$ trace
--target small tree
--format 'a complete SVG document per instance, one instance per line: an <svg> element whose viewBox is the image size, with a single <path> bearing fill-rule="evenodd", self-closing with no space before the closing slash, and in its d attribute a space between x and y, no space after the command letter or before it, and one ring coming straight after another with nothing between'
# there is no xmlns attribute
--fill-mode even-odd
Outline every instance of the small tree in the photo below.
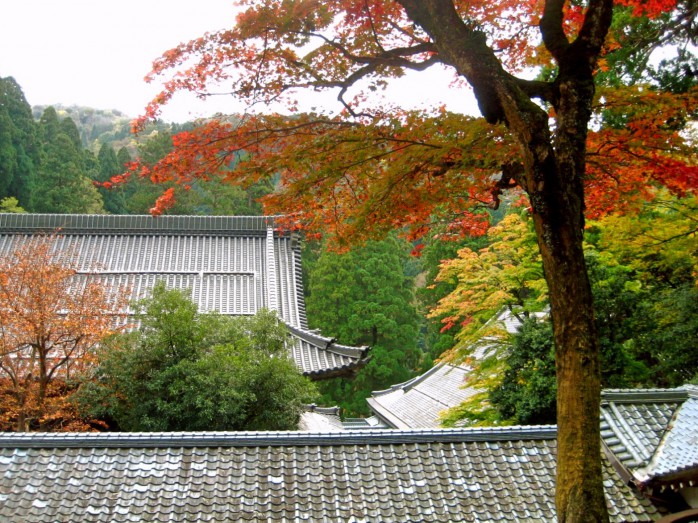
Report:
<svg viewBox="0 0 698 523"><path fill-rule="evenodd" d="M272 312L261 311L253 317L226 317L216 314L199 314L196 306L183 291L167 289L163 283L155 287L151 298L135 303L142 324L138 331L115 336L106 344L100 354L100 364L92 380L84 383L77 399L83 412L106 420L122 430L140 431L215 430L283 430L296 429L305 403L312 402L317 394L314 385L302 375L286 350L287 331Z"/></svg>
<svg viewBox="0 0 698 523"><path fill-rule="evenodd" d="M93 347L115 328L114 314L123 309L123 299L110 293L99 281L79 275L75 258L56 248L57 236L44 236L18 242L14 249L0 258L0 375L5 393L0 396L0 425L20 431L50 428L51 420L63 417L66 400L64 393L54 397L48 391L56 380L69 380L94 362Z"/></svg>

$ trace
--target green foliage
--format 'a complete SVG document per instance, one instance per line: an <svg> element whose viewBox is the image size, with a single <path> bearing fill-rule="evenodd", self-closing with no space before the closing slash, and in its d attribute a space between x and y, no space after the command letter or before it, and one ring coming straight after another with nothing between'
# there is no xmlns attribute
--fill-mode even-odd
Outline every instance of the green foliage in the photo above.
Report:
<svg viewBox="0 0 698 523"><path fill-rule="evenodd" d="M543 424L554 423L556 418L556 381L552 327L550 322L542 322L535 318L528 318L523 323L518 335L513 337L513 341L506 358L507 367L504 373L500 384L490 391L488 398L499 414L499 418L511 420L523 424Z"/></svg>
<svg viewBox="0 0 698 523"><path fill-rule="evenodd" d="M648 384L650 373L645 363L636 359L630 348L638 338L642 337L645 330L642 324L645 317L641 290L635 283L633 271L626 267L603 265L598 258L598 252L587 253L587 264L591 280L595 303L596 328L599 337L602 386L608 388L625 388ZM556 418L556 384L553 333L550 321L539 321L532 317L525 320L518 334L514 335L510 346L505 353L506 364L499 383L490 390L489 400L499 414L498 418L520 424L539 424L554 423Z"/></svg>
<svg viewBox="0 0 698 523"><path fill-rule="evenodd" d="M420 277L416 280L423 283L418 286L416 294L421 308L425 311L430 311L434 309L439 301L455 289L456 285L455 281L437 278L441 264L444 260L455 259L459 250L466 247L476 251L485 247L489 241L486 236L482 236L458 241L444 241L441 237L441 231L432 231L425 240L419 257L421 268ZM444 315L436 314L425 319L424 345L427 353L422 370L430 368L433 361L455 346L456 342L455 337L459 330L456 326L452 329L442 330Z"/></svg>
<svg viewBox="0 0 698 523"><path fill-rule="evenodd" d="M315 400L316 387L301 374L285 348L287 332L273 313L262 311L253 317L225 317L213 314L199 314L194 303L181 291L166 289L163 283L154 288L152 298L136 303L141 323L140 330L112 338L100 352L98 369L93 379L83 384L78 399L81 409L93 416L109 420L122 430L135 431L218 430L296 430L304 405Z"/></svg>
<svg viewBox="0 0 698 523"><path fill-rule="evenodd" d="M541 259L531 221L524 214L510 213L488 231L487 236L489 244L476 250L466 247L459 250L457 258L444 261L436 278L436 282L446 282L454 286L452 291L441 299L438 304L430 313L430 317L440 318L445 331L458 326L456 351L469 348L482 334L479 329L504 307L520 310L525 314L542 310L545 306L547 295L547 287L543 274Z"/></svg>
<svg viewBox="0 0 698 523"><path fill-rule="evenodd" d="M695 355L695 341L698 337L698 323L696 319L698 260L698 245L695 240L698 229L696 218L698 207L695 197L671 198L660 192L655 200L646 204L642 212L633 216L614 215L592 225L590 241L603 255L603 261L609 270L618 271L621 266L632 272L633 278L625 284L634 290L634 294L629 300L636 311L625 327L625 331L633 334L624 344L626 350L650 369L649 383L656 386L678 386L698 375L698 359Z"/></svg>
<svg viewBox="0 0 698 523"><path fill-rule="evenodd" d="M268 183L259 183L245 189L225 182L219 177L212 177L207 180L199 180L185 187L170 183L155 183L148 178L131 176L126 183L113 186L108 189L99 189L105 200L106 211L115 214L147 214L157 199L165 189L172 187L175 191L175 203L167 214L186 215L262 215L262 206L257 201L260 197L272 191L273 187ZM164 129L151 132L147 139L138 144L138 154L149 161L156 162L172 150L172 138L174 130L181 128L173 127L172 131ZM109 181L111 177L126 171L125 163L130 161L130 157L124 155L125 149L120 149L121 159L111 156L109 144L103 144L100 150L100 173L96 180L102 182Z"/></svg>
<svg viewBox="0 0 698 523"><path fill-rule="evenodd" d="M346 344L371 346L371 359L354 380L336 379L319 385L325 396L323 401L340 404L347 415L368 414L368 409L364 400L374 390L382 389L410 378L419 363L421 355L417 347L419 321L413 293L413 279L405 276L405 268L408 258L409 246L393 237L383 241L369 241L362 247L344 254L325 250L321 253L310 275L309 294L307 300L308 316L314 327Z"/></svg>
<svg viewBox="0 0 698 523"><path fill-rule="evenodd" d="M665 288L655 295L647 307L648 312L653 314L654 327L634 348L642 355L649 356L653 381L658 385L671 387L683 385L688 382L695 382L698 377L698 351L695 344L698 339L698 288L692 281L675 288Z"/></svg>
<svg viewBox="0 0 698 523"><path fill-rule="evenodd" d="M37 135L37 127L32 117L31 108L27 102L20 87L12 77L0 78L0 198L8 197L15 197L26 206L29 199L29 184L36 174L36 170L39 160L39 147Z"/></svg>
<svg viewBox="0 0 698 523"><path fill-rule="evenodd" d="M649 297L647 291L638 280L635 271L628 267L617 263L608 256L588 248L585 257L592 285L594 300L596 330L599 339L602 385L611 388L625 388L648 384L649 370L642 361L638 361L630 349L649 327L645 310L643 305Z"/></svg>
<svg viewBox="0 0 698 523"><path fill-rule="evenodd" d="M0 212L5 213L27 213L19 204L18 200L13 197L8 197L0 199Z"/></svg>
<svg viewBox="0 0 698 523"><path fill-rule="evenodd" d="M57 213L103 213L102 199L86 174L86 159L80 146L79 139L74 123L69 118L60 121L54 108L50 107L42 115L39 126L42 138L42 154L37 176L34 180L31 189L30 210L34 212Z"/></svg>
<svg viewBox="0 0 698 523"><path fill-rule="evenodd" d="M125 165L119 161L113 147L109 144L101 144L97 158L98 164L94 179L99 182L109 181L114 176L123 173L126 169ZM128 203L126 192L123 187L110 190L100 187L99 191L103 199L105 209L108 213L115 214L125 214Z"/></svg>
<svg viewBox="0 0 698 523"><path fill-rule="evenodd" d="M126 164L132 161L131 155L126 147L121 147L117 152L117 163L122 171Z"/></svg>
<svg viewBox="0 0 698 523"><path fill-rule="evenodd" d="M93 187L92 181L103 182L126 171L126 163L131 161L131 150L154 163L172 150L172 135L191 126L156 122L148 126L140 137L130 135L129 119L117 111L105 111L84 107L36 106L33 113L18 84L11 78L0 78L0 199L13 196L28 212L74 213L147 214L164 187L149 180L133 177L125 184L106 189ZM176 187L176 203L169 214L208 215L261 215L263 210L257 200L273 190L272 182L260 182L245 188L230 185L219 177L198 181L187 188Z"/></svg>
<svg viewBox="0 0 698 523"><path fill-rule="evenodd" d="M698 357L695 350L695 341L698 337L698 288L695 283L696 265L696 243L695 198L669 199L662 195L635 216L614 215L590 224L587 230L586 263L591 281L600 351L602 385L609 388L678 386L698 377ZM552 330L548 324L527 320L520 334L514 336L509 344L476 365L470 384L490 391L450 411L442 422L451 424L468 423L547 423L555 421L555 398ZM461 298L472 295L464 281L478 288L485 277L472 272L456 279L461 287ZM515 264L504 264L499 269L510 275L521 273ZM481 295L490 297L499 291L492 282L492 290L482 289ZM495 269L484 263L479 270L489 274ZM484 300L478 299L472 302L480 305ZM509 281L498 277L493 282ZM508 242L510 249L517 243ZM527 286L525 278L520 283Z"/></svg>
<svg viewBox="0 0 698 523"><path fill-rule="evenodd" d="M698 59L690 49L693 36L690 29L691 25L677 20L675 11L662 13L654 17L639 17L633 15L633 7L616 5L611 30L614 42L608 47L612 49L604 58L604 63L596 78L597 84L615 86L643 83L674 92L685 92L692 86L697 85L695 72L698 65ZM658 62L652 60L653 55L661 54L667 57Z"/></svg>

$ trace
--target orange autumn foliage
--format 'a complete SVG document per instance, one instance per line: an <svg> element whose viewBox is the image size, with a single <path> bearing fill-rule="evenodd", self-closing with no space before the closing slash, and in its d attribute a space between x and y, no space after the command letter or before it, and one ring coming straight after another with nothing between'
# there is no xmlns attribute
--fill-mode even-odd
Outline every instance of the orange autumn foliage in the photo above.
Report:
<svg viewBox="0 0 698 523"><path fill-rule="evenodd" d="M80 266L69 250L62 250L57 245L58 238L54 236L19 238L12 252L0 258L0 427L4 430L84 430L89 426L78 417L68 399L71 387L66 384L95 364L93 349L104 337L115 331L115 317L125 311L125 293L113 294L97 280L87 278L79 272Z"/></svg>
<svg viewBox="0 0 698 523"><path fill-rule="evenodd" d="M333 116L321 114L265 115L252 112L238 119L210 120L173 138L174 150L154 166L135 162L127 173L111 180L118 184L135 175L188 188L194 180L218 177L243 186L279 177L277 191L264 199L266 213L288 215L289 224L332 236L342 244L397 228L408 228L412 239L422 235L435 221L449 223L449 235L483 234L488 225L483 209L498 205L500 194L516 185L512 177L501 178L502 165L520 162L522 153L506 128L488 125L484 120L444 111L405 111L386 102L372 106L369 94L381 91L383 79L401 75L401 69L423 70L440 61L433 45L413 26L397 2L326 3L305 1L289 4L240 2L251 7L239 15L237 26L178 46L154 62L153 78L189 66L173 75L163 92L150 103L144 116L133 123L136 130L158 115L161 106L182 89L204 93L212 83L222 83L252 107L263 102L285 101L292 110L296 104L296 93L302 89L336 89L345 111ZM623 128L604 127L589 132L587 141L586 214L594 219L610 212L630 210L654 194L654 187L663 186L680 195L698 188L697 167L691 145L673 122L690 115L698 103L698 89L678 94L631 87L600 90L594 110L597 115L607 111L629 111L630 119ZM454 2L459 12L494 40L492 45L512 72L542 61L546 51L534 42L544 2L533 0L498 10L486 2ZM644 2L624 1L641 15L657 16L676 7L675 0ZM567 35L578 34L586 13L581 7L565 5L564 24ZM151 214L163 214L174 204L175 189L170 188L154 203ZM363 91L350 99L347 92L363 79ZM336 31L335 39L329 42L321 29ZM298 53L301 46L311 49L304 55Z"/></svg>

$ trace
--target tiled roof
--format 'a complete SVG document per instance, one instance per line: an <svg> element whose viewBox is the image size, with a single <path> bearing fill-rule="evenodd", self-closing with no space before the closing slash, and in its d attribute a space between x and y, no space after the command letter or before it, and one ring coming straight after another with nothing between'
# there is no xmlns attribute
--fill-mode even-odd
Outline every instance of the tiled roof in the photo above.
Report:
<svg viewBox="0 0 698 523"><path fill-rule="evenodd" d="M201 312L217 311L227 315L252 315L262 308L275 310L283 321L292 328L294 339L290 350L298 365L305 374L315 377L326 377L356 370L362 363L367 349L337 345L333 339L304 335L307 325L303 293L299 244L296 235L274 232L274 217L133 216L90 215L0 214L0 253L7 252L34 234L45 232L59 232L57 247L76 254L83 277L100 279L113 288L128 288L132 298L144 298L157 281L163 281L171 288L188 289Z"/></svg>
<svg viewBox="0 0 698 523"><path fill-rule="evenodd" d="M698 387L687 385L681 388L673 389L610 390L602 393L602 414L601 425L604 442L624 467L628 469L639 484L685 482L689 484L698 484Z"/></svg>
<svg viewBox="0 0 698 523"><path fill-rule="evenodd" d="M254 231L264 236L267 228L275 224L275 216L165 216L135 215L21 214L0 214L0 229L16 232L26 232L33 235L36 231L52 233L58 230L64 233L94 234L99 232L137 234L149 233L160 234L166 232L174 234L235 234L242 231L247 235Z"/></svg>
<svg viewBox="0 0 698 523"><path fill-rule="evenodd" d="M472 369L467 365L455 365L445 362L439 364L420 376L382 391L374 391L367 401L372 411L390 426L401 429L410 428L435 428L440 426L440 416L443 411L457 406L483 390L467 385L467 378ZM515 333L521 325L519 318L506 309L496 315L487 323L487 327L498 324L509 333ZM491 339L484 337L473 346L472 355L475 359L482 358L492 349L493 343Z"/></svg>
<svg viewBox="0 0 698 523"><path fill-rule="evenodd" d="M335 432L345 430L339 415L340 407L318 407L315 405L308 405L305 412L302 413L298 428L300 431L322 433Z"/></svg>
<svg viewBox="0 0 698 523"><path fill-rule="evenodd" d="M344 430L384 429L391 428L378 417L376 416L371 416L367 418L345 418L342 423Z"/></svg>
<svg viewBox="0 0 698 523"><path fill-rule="evenodd" d="M465 386L465 379L469 372L468 368L453 365L446 363L440 363L422 375L407 382L396 385L387 390L373 392L371 397L366 399L372 411L391 426L398 429L415 428L435 428L440 426L439 416L442 411L458 405L480 390Z"/></svg>
<svg viewBox="0 0 698 523"><path fill-rule="evenodd" d="M514 427L502 429L474 429L403 431L381 430L316 434L299 432L283 433L56 434L0 434L0 519L9 523L45 523L57 521L123 522L140 521L184 521L191 523L207 521L336 521L351 522L368 521L399 522L412 521L501 522L506 521L555 522L555 430L550 427ZM626 486L607 463L604 484L613 522L651 522L656 511Z"/></svg>

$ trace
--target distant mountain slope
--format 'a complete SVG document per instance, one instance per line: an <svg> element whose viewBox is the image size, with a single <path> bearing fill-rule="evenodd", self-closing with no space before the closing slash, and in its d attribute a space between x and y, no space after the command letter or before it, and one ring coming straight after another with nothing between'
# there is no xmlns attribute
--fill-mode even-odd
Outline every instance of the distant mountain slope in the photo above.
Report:
<svg viewBox="0 0 698 523"><path fill-rule="evenodd" d="M74 121L79 131L83 146L97 153L102 143L111 144L115 151L125 146L134 157L137 144L146 140L153 131L172 130L173 124L160 122L149 125L147 131L138 136L131 135L130 124L133 117L125 114L115 109L98 109L86 106L53 104L58 116L62 118L68 116ZM32 109L33 117L38 120L48 105L34 105Z"/></svg>

